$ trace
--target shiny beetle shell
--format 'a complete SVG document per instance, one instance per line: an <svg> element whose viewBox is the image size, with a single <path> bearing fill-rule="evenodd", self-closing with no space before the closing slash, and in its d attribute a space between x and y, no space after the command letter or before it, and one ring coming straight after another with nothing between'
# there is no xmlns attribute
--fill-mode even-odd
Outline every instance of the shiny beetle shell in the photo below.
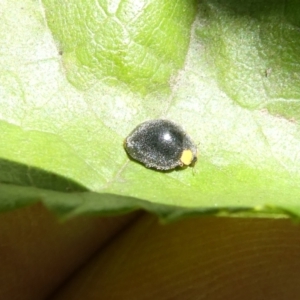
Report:
<svg viewBox="0 0 300 300"><path fill-rule="evenodd" d="M149 168L153 168L159 170L170 170L179 166L180 167L192 165L197 161L197 148L191 139L183 129L172 121L161 119L147 121L137 126L124 141L124 147L130 157Z"/></svg>

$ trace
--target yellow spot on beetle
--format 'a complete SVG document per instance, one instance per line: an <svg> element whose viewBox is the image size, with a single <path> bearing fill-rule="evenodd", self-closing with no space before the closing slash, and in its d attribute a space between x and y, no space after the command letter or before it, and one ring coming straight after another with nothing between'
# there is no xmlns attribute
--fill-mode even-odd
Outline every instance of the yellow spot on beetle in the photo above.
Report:
<svg viewBox="0 0 300 300"><path fill-rule="evenodd" d="M189 165L193 162L194 158L194 156L191 150L187 149L183 151L181 157L180 156L180 161L185 165Z"/></svg>

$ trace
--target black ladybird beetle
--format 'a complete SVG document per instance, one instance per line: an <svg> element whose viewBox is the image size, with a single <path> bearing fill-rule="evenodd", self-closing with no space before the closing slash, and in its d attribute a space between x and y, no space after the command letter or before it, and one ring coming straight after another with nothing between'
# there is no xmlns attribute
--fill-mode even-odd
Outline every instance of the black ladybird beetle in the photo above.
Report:
<svg viewBox="0 0 300 300"><path fill-rule="evenodd" d="M171 170L178 166L191 165L195 163L197 159L197 148L185 131L179 126L173 122L162 119L153 120L147 121L137 126L124 141L124 147L130 157L142 163L149 168L154 168L160 170Z"/></svg>

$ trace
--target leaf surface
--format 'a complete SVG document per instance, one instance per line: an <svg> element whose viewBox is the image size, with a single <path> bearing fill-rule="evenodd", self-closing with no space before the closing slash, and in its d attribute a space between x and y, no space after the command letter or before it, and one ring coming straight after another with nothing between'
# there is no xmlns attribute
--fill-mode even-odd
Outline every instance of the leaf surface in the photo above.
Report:
<svg viewBox="0 0 300 300"><path fill-rule="evenodd" d="M2 137L0 149L1 210L13 209L39 200L58 214L64 216L87 213L125 212L142 207L167 219L203 213L243 212L300 215L299 195L300 161L299 101L300 81L300 39L299 22L300 5L292 1L248 1L241 3L233 1L206 0L197 5L195 1L96 1L85 0L75 4L44 0L42 4L29 1L5 1L1 20L0 101L0 122ZM166 118L181 124L199 146L199 158L195 167L165 173L148 169L128 158L122 146L123 141L133 128L143 121L156 118Z"/></svg>

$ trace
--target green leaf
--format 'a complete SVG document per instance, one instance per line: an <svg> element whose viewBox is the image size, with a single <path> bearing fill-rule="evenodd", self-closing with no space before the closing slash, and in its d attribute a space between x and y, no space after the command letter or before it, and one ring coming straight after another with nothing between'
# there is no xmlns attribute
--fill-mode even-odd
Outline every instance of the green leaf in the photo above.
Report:
<svg viewBox="0 0 300 300"><path fill-rule="evenodd" d="M64 217L82 214L120 213L140 208L153 212L167 220L198 214L247 214L300 216L300 155L299 107L300 85L300 20L300 5L294 1L228 1L206 0L197 5L195 0L179 1L156 0L140 1L82 1L78 3L44 0L42 4L28 0L20 2L3 1L3 12L1 20L0 99L0 126L1 130L0 163L0 210L5 211L40 201L56 213ZM128 158L122 146L124 138L141 122L155 118L166 118L182 125L199 146L199 158L195 167L169 172L159 172L148 169Z"/></svg>

